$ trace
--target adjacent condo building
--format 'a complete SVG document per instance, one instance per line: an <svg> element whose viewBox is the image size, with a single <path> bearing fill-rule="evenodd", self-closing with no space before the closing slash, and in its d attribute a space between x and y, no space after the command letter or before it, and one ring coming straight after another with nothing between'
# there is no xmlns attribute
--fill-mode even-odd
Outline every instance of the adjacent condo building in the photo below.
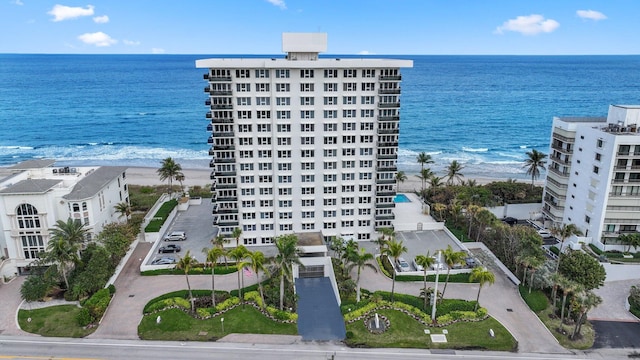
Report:
<svg viewBox="0 0 640 360"><path fill-rule="evenodd" d="M543 197L543 213L547 227L573 223L582 231L585 240L603 249L627 250L625 246L617 241L619 234L639 232L640 226L640 106L610 105L607 117L554 117L547 175Z"/></svg>
<svg viewBox="0 0 640 360"><path fill-rule="evenodd" d="M23 162L10 167L0 168L0 256L0 275L10 276L23 273L47 246L50 240L50 229L54 228L58 220L66 221L71 218L82 222L88 231L86 241L93 241L106 225L113 222L122 222L127 220L114 208L116 204L129 201L125 167L104 166L70 167L57 167L54 160L41 159Z"/></svg>
<svg viewBox="0 0 640 360"><path fill-rule="evenodd" d="M379 228L392 226L396 180L400 109L401 79L400 68L413 66L411 60L358 58L320 58L318 53L326 51L328 37L322 33L285 33L282 37L282 49L287 55L283 58L246 58L206 59L196 61L196 67L208 69L204 77L209 84L203 89L208 96L206 104L211 110L207 113L211 161L214 223L223 235L230 235L234 228L240 228L245 245L272 243L274 237L287 233L321 232L326 240L336 235L359 240L370 240Z"/></svg>

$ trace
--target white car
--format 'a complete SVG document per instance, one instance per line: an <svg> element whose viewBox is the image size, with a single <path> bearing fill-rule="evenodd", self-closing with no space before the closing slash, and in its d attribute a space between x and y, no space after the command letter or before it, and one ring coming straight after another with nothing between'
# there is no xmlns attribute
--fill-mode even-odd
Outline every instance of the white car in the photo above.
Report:
<svg viewBox="0 0 640 360"><path fill-rule="evenodd" d="M446 264L445 266L444 262L438 262L437 257L434 257L434 262L431 266L432 270L445 270L446 268Z"/></svg>
<svg viewBox="0 0 640 360"><path fill-rule="evenodd" d="M549 238L554 236L548 231L549 230L544 229L541 229L537 231L539 235L543 238Z"/></svg>
<svg viewBox="0 0 640 360"><path fill-rule="evenodd" d="M187 237L186 238L186 233L183 231L174 231L165 237L164 241L185 241Z"/></svg>
<svg viewBox="0 0 640 360"><path fill-rule="evenodd" d="M409 263L403 258L398 258L397 261L397 268L398 268L400 272L404 272L411 271Z"/></svg>
<svg viewBox="0 0 640 360"><path fill-rule="evenodd" d="M416 259L413 260L413 265L417 272L418 271L424 271L424 270L423 266L419 265L416 261Z"/></svg>

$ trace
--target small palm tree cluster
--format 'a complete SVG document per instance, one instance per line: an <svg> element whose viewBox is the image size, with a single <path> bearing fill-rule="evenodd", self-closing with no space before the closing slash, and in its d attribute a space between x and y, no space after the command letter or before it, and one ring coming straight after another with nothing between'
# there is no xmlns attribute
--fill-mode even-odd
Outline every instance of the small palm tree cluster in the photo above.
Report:
<svg viewBox="0 0 640 360"><path fill-rule="evenodd" d="M425 167L425 165L434 163L431 155L424 152L422 152L417 156L416 160L421 166L421 172L417 175L421 180L422 184L421 191L422 198L427 198L429 194L427 192L426 185L429 184L429 192L433 192L437 188L443 185L443 179L447 178L446 183L448 186L453 185L456 181L460 183L463 177L462 171L464 167L461 163L456 160L452 160L448 166L446 175L442 177L438 177L429 167ZM402 182L403 180L397 177L398 181Z"/></svg>
<svg viewBox="0 0 640 360"><path fill-rule="evenodd" d="M280 277L280 299L279 306L282 311L284 307L284 300L285 280L292 284L293 264L299 263L299 250L297 246L298 240L295 235L284 235L275 239L275 243L278 254L272 259L267 259L262 251L250 251L243 245L238 244L242 233L241 229L236 228L231 235L236 239L236 246L228 250L223 247L229 240L220 234L211 240L213 247L201 249L206 256L206 265L211 267L212 306L215 306L215 267L223 258L226 267L228 257L234 261L237 272L239 297L243 299L244 277L244 268L250 269L257 276L259 292L262 300L262 306L266 306L263 286L260 280L261 274L268 274ZM189 270L198 262L188 251L177 264L176 268L184 270L190 299L193 299L188 276Z"/></svg>
<svg viewBox="0 0 640 360"><path fill-rule="evenodd" d="M356 301L360 303L361 295L360 278L362 270L367 267L377 273L377 268L373 265L374 255L370 253L367 253L365 249L359 247L358 243L352 239L346 241L342 238L338 237L332 239L331 248L334 252L335 257L340 261L341 259L343 275L355 269L356 269Z"/></svg>
<svg viewBox="0 0 640 360"><path fill-rule="evenodd" d="M183 184L184 179L185 181L185 176L182 170L182 166L178 163L173 159L173 158L169 157L162 160L161 165L157 172L161 181L167 181L169 189L169 194L171 194L173 190L173 180L179 181L181 190L184 191Z"/></svg>

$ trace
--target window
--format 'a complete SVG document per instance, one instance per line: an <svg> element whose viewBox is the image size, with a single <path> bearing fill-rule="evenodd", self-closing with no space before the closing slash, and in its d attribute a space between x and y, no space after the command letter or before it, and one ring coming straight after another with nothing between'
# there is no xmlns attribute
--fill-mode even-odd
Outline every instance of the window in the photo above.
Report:
<svg viewBox="0 0 640 360"><path fill-rule="evenodd" d="M251 200L249 201L242 201L242 207L244 208L248 208L255 207L255 201ZM243 218L247 219L253 217L247 216L243 216ZM246 215L248 214L244 214L242 215Z"/></svg>
<svg viewBox="0 0 640 360"><path fill-rule="evenodd" d="M362 83L361 86L362 91L374 91L375 89L375 83L371 82L366 82L368 83Z"/></svg>
<svg viewBox="0 0 640 360"><path fill-rule="evenodd" d="M276 74L276 78L289 78L290 76L290 70L288 69L276 69L275 72Z"/></svg>
<svg viewBox="0 0 640 360"><path fill-rule="evenodd" d="M300 117L303 119L313 119L314 117L314 111L312 110L304 110L300 112Z"/></svg>
<svg viewBox="0 0 640 360"><path fill-rule="evenodd" d="M343 76L346 78L355 78L357 75L357 71L354 69L345 69L343 72Z"/></svg>
<svg viewBox="0 0 640 360"><path fill-rule="evenodd" d="M337 193L337 187L335 186L325 186L323 189L323 193L326 194L333 194Z"/></svg>
<svg viewBox="0 0 640 360"><path fill-rule="evenodd" d="M327 206L335 206L337 203L337 199L334 199L330 198L328 199L324 199L324 205Z"/></svg>
<svg viewBox="0 0 640 360"><path fill-rule="evenodd" d="M45 251L45 248L43 238L39 233L28 232L20 236L22 244L22 248L23 254L25 259L38 259L38 254Z"/></svg>
<svg viewBox="0 0 640 360"><path fill-rule="evenodd" d="M272 207L273 205L273 200L260 200L260 207Z"/></svg>
<svg viewBox="0 0 640 360"><path fill-rule="evenodd" d="M353 216L354 214L354 209L342 209L341 212L342 216Z"/></svg>
<svg viewBox="0 0 640 360"><path fill-rule="evenodd" d="M337 69L325 69L324 72L324 77L327 78L337 78L338 76Z"/></svg>
<svg viewBox="0 0 640 360"><path fill-rule="evenodd" d="M256 225L254 224L246 224L244 225L243 226L243 231L247 232L251 231L255 231L256 229ZM246 244L246 240L248 239L244 239Z"/></svg>
<svg viewBox="0 0 640 360"><path fill-rule="evenodd" d="M356 104L356 96L343 96L343 104L346 105L352 105Z"/></svg>
<svg viewBox="0 0 640 360"><path fill-rule="evenodd" d="M238 118L241 119L251 119L251 111L238 111Z"/></svg>
<svg viewBox="0 0 640 360"><path fill-rule="evenodd" d="M315 175L302 175L301 178L301 182L314 182L315 180Z"/></svg>
<svg viewBox="0 0 640 360"><path fill-rule="evenodd" d="M237 92L250 92L251 90L251 84L249 83L238 83L237 85L236 83L236 88Z"/></svg>
<svg viewBox="0 0 640 360"><path fill-rule="evenodd" d="M360 164L359 164L361 168L372 168L373 162L370 160L360 160Z"/></svg>
<svg viewBox="0 0 640 360"><path fill-rule="evenodd" d="M301 157L304 158L310 158L314 157L314 150L313 150L303 149L305 150L301 150Z"/></svg>
<svg viewBox="0 0 640 360"><path fill-rule="evenodd" d="M271 130L271 124L257 124L257 131L260 132L270 132Z"/></svg>
<svg viewBox="0 0 640 360"><path fill-rule="evenodd" d="M312 83L301 83L300 86L300 91L303 92L313 92L314 90L314 84Z"/></svg>
<svg viewBox="0 0 640 360"><path fill-rule="evenodd" d="M300 105L314 105L314 97L301 97L300 100Z"/></svg>
<svg viewBox="0 0 640 360"><path fill-rule="evenodd" d="M289 124L278 124L277 127L277 131L280 132L291 132L291 125Z"/></svg>
<svg viewBox="0 0 640 360"><path fill-rule="evenodd" d="M359 179L362 180L371 180L372 178L372 173L359 173Z"/></svg>
<svg viewBox="0 0 640 360"><path fill-rule="evenodd" d="M371 118L375 117L375 110L371 109L362 109L361 112L361 117L366 118Z"/></svg>
<svg viewBox="0 0 640 360"><path fill-rule="evenodd" d="M276 100L276 105L281 106L286 106L290 105L290 98L288 97L277 97Z"/></svg>
<svg viewBox="0 0 640 360"><path fill-rule="evenodd" d="M292 195L292 189L290 188L279 188L278 190L278 194L282 196Z"/></svg>
<svg viewBox="0 0 640 360"><path fill-rule="evenodd" d="M268 171L272 170L272 163L259 163L259 170L262 171Z"/></svg>
<svg viewBox="0 0 640 360"><path fill-rule="evenodd" d="M323 152L324 157L336 157L337 155L337 150L335 149L324 149Z"/></svg>
<svg viewBox="0 0 640 360"><path fill-rule="evenodd" d="M267 110L261 110L256 112L257 116L257 119L269 119L272 117L270 116L271 112Z"/></svg>
<svg viewBox="0 0 640 360"><path fill-rule="evenodd" d="M305 195L313 195L315 192L315 188L313 187L303 187L302 190L302 194Z"/></svg>
<svg viewBox="0 0 640 360"><path fill-rule="evenodd" d="M341 225L344 229L344 227L353 227L354 225L354 221L348 220L350 221L343 221L342 220Z"/></svg>
<svg viewBox="0 0 640 360"><path fill-rule="evenodd" d="M324 97L324 105L337 105L337 97Z"/></svg>
<svg viewBox="0 0 640 360"><path fill-rule="evenodd" d="M343 91L357 91L357 83L343 83Z"/></svg>
<svg viewBox="0 0 640 360"><path fill-rule="evenodd" d="M358 214L361 215L371 215L371 209L366 208L368 209L359 209Z"/></svg>
<svg viewBox="0 0 640 360"><path fill-rule="evenodd" d="M303 211L302 214L302 218L314 218L315 216L315 212L311 211Z"/></svg>
<svg viewBox="0 0 640 360"><path fill-rule="evenodd" d="M254 220L256 218L255 213L243 213L243 217L242 215L243 220Z"/></svg>
<svg viewBox="0 0 640 360"><path fill-rule="evenodd" d="M278 110L276 113L277 117L277 119L290 119L291 115L291 112L287 110L285 111Z"/></svg>
<svg viewBox="0 0 640 360"><path fill-rule="evenodd" d="M343 117L346 118L352 118L356 117L356 110L354 109L344 109L343 112Z"/></svg>
<svg viewBox="0 0 640 360"><path fill-rule="evenodd" d="M257 83L256 86L256 91L261 92L269 92L270 90L270 84L268 83Z"/></svg>
<svg viewBox="0 0 640 360"><path fill-rule="evenodd" d="M375 97L373 96L362 96L361 99L361 104L366 104L371 105L375 103Z"/></svg>
<svg viewBox="0 0 640 360"><path fill-rule="evenodd" d="M242 150L238 153L240 153L240 158L253 158L253 151L251 150Z"/></svg>
<svg viewBox="0 0 640 360"><path fill-rule="evenodd" d="M270 105L270 98L268 97L256 97L256 105Z"/></svg>
<svg viewBox="0 0 640 360"><path fill-rule="evenodd" d="M304 145L313 145L314 143L314 137L301 137L301 144Z"/></svg>
<svg viewBox="0 0 640 360"><path fill-rule="evenodd" d="M342 188L342 192L345 193L350 193L355 191L355 186L353 185L343 185Z"/></svg>
<svg viewBox="0 0 640 360"><path fill-rule="evenodd" d="M281 146L286 146L291 145L291 138L285 137L278 137L277 140L278 145Z"/></svg>
<svg viewBox="0 0 640 360"><path fill-rule="evenodd" d="M324 169L326 170L330 170L337 169L337 162L333 161L334 162L328 161L326 162L324 162Z"/></svg>
<svg viewBox="0 0 640 360"><path fill-rule="evenodd" d="M278 154L278 158L291 158L291 150L280 150L276 153Z"/></svg>
<svg viewBox="0 0 640 360"><path fill-rule="evenodd" d="M279 215L279 219L291 219L292 217L292 213L290 212L280 212Z"/></svg>
<svg viewBox="0 0 640 360"><path fill-rule="evenodd" d="M304 132L313 132L314 130L314 124L301 124L301 131Z"/></svg>
<svg viewBox="0 0 640 360"><path fill-rule="evenodd" d="M271 150L259 150L258 153L258 157L261 158L270 158L272 157L272 153Z"/></svg>
<svg viewBox="0 0 640 360"><path fill-rule="evenodd" d="M267 69L256 69L255 72L255 77L258 78L269 78L269 70Z"/></svg>
<svg viewBox="0 0 640 360"><path fill-rule="evenodd" d="M254 176L241 176L240 181L241 179L241 183L254 183Z"/></svg>
<svg viewBox="0 0 640 360"><path fill-rule="evenodd" d="M324 118L326 119L335 118L339 117L337 115L337 110L324 110Z"/></svg>
<svg viewBox="0 0 640 360"><path fill-rule="evenodd" d="M324 222L323 227L325 229L335 229L336 227L336 223L334 222Z"/></svg>
<svg viewBox="0 0 640 360"><path fill-rule="evenodd" d="M346 181L350 181L355 180L355 174L353 173L343 173L342 176L342 180Z"/></svg>
<svg viewBox="0 0 640 360"><path fill-rule="evenodd" d="M315 204L315 200L313 199L303 199L302 201L302 205L303 207L307 207L314 206Z"/></svg>
<svg viewBox="0 0 640 360"><path fill-rule="evenodd" d="M250 124L242 124L240 125L239 126L239 132L251 132L252 130L252 125Z"/></svg>
<svg viewBox="0 0 640 360"><path fill-rule="evenodd" d="M325 83L324 86L324 91L327 92L336 92L338 88L338 84L336 83Z"/></svg>
<svg viewBox="0 0 640 360"><path fill-rule="evenodd" d="M289 175L282 175L278 176L278 183L291 183L292 177Z"/></svg>
<svg viewBox="0 0 640 360"><path fill-rule="evenodd" d="M262 195L272 195L273 193L273 189L269 187L267 188L260 188L259 190L259 194Z"/></svg>
<svg viewBox="0 0 640 360"><path fill-rule="evenodd" d="M248 69L242 69L240 70L236 70L236 77L239 78L250 78L250 73Z"/></svg>
<svg viewBox="0 0 640 360"><path fill-rule="evenodd" d="M354 204L354 198L352 197L343 197L342 200L342 204Z"/></svg>
<svg viewBox="0 0 640 360"><path fill-rule="evenodd" d="M360 142L363 143L373 143L373 136L369 135L362 135L364 136L360 136Z"/></svg>
<svg viewBox="0 0 640 360"><path fill-rule="evenodd" d="M240 170L243 171L252 171L254 168L254 164L251 163L247 164L242 163L241 165L240 163Z"/></svg>
<svg viewBox="0 0 640 360"><path fill-rule="evenodd" d="M337 131L338 126L337 125L336 123L325 123L324 126L324 131L326 132L330 132Z"/></svg>
<svg viewBox="0 0 640 360"><path fill-rule="evenodd" d="M342 167L345 168L354 168L355 166L355 162L354 160L351 160L347 161L342 161Z"/></svg>
<svg viewBox="0 0 640 360"><path fill-rule="evenodd" d="M279 203L279 207L292 207L292 200L279 200L278 205Z"/></svg>
<svg viewBox="0 0 640 360"><path fill-rule="evenodd" d="M590 223L590 217L586 215L585 216L585 221L586 223Z"/></svg>
<svg viewBox="0 0 640 360"><path fill-rule="evenodd" d="M337 180L337 175L335 174L326 174L324 175L323 176L324 182L336 182Z"/></svg>
<svg viewBox="0 0 640 360"><path fill-rule="evenodd" d="M293 225L291 224L280 224L280 231L289 231L293 230Z"/></svg>
<svg viewBox="0 0 640 360"><path fill-rule="evenodd" d="M599 167L595 166L593 168L593 172L596 174L600 173L599 172Z"/></svg>
<svg viewBox="0 0 640 360"><path fill-rule="evenodd" d="M328 218L332 217L336 217L337 212L334 210L327 210L323 211L323 217Z"/></svg>
<svg viewBox="0 0 640 360"><path fill-rule="evenodd" d="M302 162L301 165L301 170L314 170L315 166L316 165L312 162Z"/></svg>
<svg viewBox="0 0 640 360"><path fill-rule="evenodd" d="M359 220L358 222L358 226L370 226L370 220Z"/></svg>
<svg viewBox="0 0 640 360"><path fill-rule="evenodd" d="M365 78L374 78L376 70L374 69L363 69L362 72L362 77Z"/></svg>
<svg viewBox="0 0 640 360"><path fill-rule="evenodd" d="M324 139L324 144L327 145L337 144L337 137L335 136L325 136Z"/></svg>
<svg viewBox="0 0 640 360"><path fill-rule="evenodd" d="M277 83L276 86L276 92L289 92L290 90L290 84L288 83Z"/></svg>
<svg viewBox="0 0 640 360"><path fill-rule="evenodd" d="M602 148L603 146L603 141L602 139L598 139L597 142L597 146L598 148Z"/></svg>
<svg viewBox="0 0 640 360"><path fill-rule="evenodd" d="M345 144L352 144L356 142L356 137L352 135L348 136L343 136L342 141Z"/></svg>
<svg viewBox="0 0 640 360"><path fill-rule="evenodd" d="M314 76L314 70L312 69L301 69L300 72L300 77L303 78L313 78Z"/></svg>
<svg viewBox="0 0 640 360"><path fill-rule="evenodd" d="M251 98L247 97L238 97L237 100L237 105L240 106L246 106L251 105Z"/></svg>
<svg viewBox="0 0 640 360"><path fill-rule="evenodd" d="M355 156L356 153L355 148L344 148L343 151L343 156Z"/></svg>

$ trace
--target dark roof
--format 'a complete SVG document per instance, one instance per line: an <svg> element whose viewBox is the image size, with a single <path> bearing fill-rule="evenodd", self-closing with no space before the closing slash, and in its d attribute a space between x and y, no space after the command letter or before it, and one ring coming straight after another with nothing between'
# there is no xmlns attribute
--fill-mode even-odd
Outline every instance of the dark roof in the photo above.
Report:
<svg viewBox="0 0 640 360"><path fill-rule="evenodd" d="M118 177L124 172L126 171L127 167L107 166L103 166L89 173L75 185L72 191L68 194L63 196L64 199L69 200L82 200L90 198L94 196L109 183Z"/></svg>
<svg viewBox="0 0 640 360"><path fill-rule="evenodd" d="M323 237L321 232L310 232L306 233L295 233L298 238L298 246L313 246L324 245Z"/></svg>
<svg viewBox="0 0 640 360"><path fill-rule="evenodd" d="M48 191L63 180L39 179L27 179L18 182L18 183L11 185L4 189L0 190L0 194L39 194L44 193Z"/></svg>

